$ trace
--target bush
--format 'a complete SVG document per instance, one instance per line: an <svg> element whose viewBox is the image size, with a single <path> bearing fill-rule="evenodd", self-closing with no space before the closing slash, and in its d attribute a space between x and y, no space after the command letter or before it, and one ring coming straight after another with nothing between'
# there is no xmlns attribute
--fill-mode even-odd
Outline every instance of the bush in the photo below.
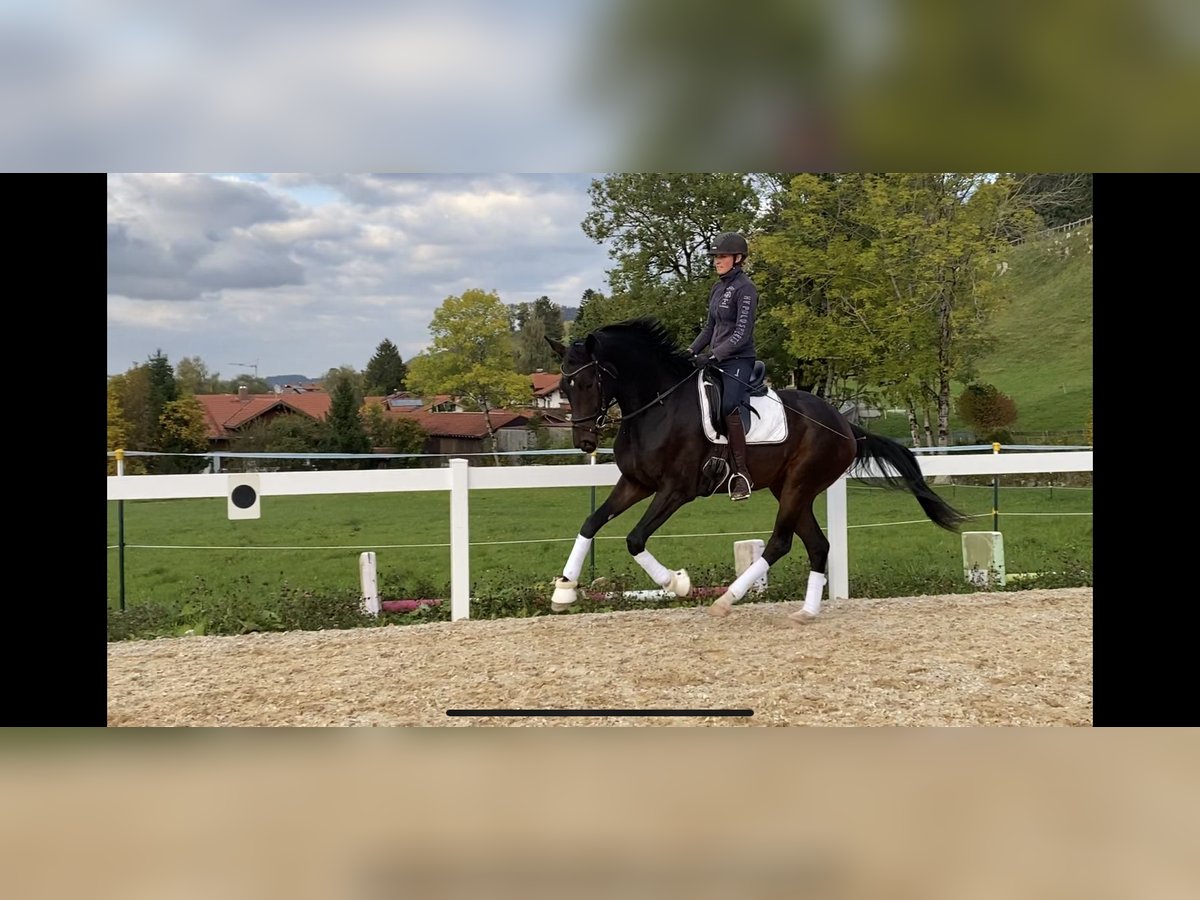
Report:
<svg viewBox="0 0 1200 900"><path fill-rule="evenodd" d="M959 417L977 432L983 434L996 432L1015 422L1017 418L1017 410L1015 402L993 385L976 383L966 386L956 401L956 411Z"/></svg>

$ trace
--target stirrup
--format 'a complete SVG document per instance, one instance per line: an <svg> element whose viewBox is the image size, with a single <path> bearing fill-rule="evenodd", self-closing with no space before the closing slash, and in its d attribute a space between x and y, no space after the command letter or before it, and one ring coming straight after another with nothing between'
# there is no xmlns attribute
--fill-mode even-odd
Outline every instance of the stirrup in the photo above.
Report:
<svg viewBox="0 0 1200 900"><path fill-rule="evenodd" d="M735 472L729 479L728 489L731 500L734 501L747 500L751 495L752 485L748 477L740 472ZM736 490L734 486L734 479L741 478L745 484L744 490Z"/></svg>

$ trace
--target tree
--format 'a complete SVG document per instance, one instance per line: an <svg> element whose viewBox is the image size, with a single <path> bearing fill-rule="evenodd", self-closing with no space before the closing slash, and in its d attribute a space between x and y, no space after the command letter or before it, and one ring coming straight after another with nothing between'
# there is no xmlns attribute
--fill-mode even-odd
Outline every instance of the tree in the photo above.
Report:
<svg viewBox="0 0 1200 900"><path fill-rule="evenodd" d="M352 366L344 365L329 369L320 380L326 391L332 394L335 386L343 380L348 380L351 384L353 391L361 397L366 393L364 375Z"/></svg>
<svg viewBox="0 0 1200 900"><path fill-rule="evenodd" d="M157 421L167 403L178 399L179 392L174 373L166 355L159 349L148 361L150 384L149 403L155 419Z"/></svg>
<svg viewBox="0 0 1200 900"><path fill-rule="evenodd" d="M153 414L150 404L151 385L149 367L143 364L131 368L121 375L114 376L110 382L123 416L125 428L125 449L148 451L155 448L157 437L157 416ZM144 461L138 464L144 466Z"/></svg>
<svg viewBox="0 0 1200 900"><path fill-rule="evenodd" d="M600 292L589 289L584 294L578 311L570 329L571 339L577 340L596 328L634 317L639 314L640 308L627 294L618 294L607 296Z"/></svg>
<svg viewBox="0 0 1200 900"><path fill-rule="evenodd" d="M344 376L337 379L331 394L331 406L326 422L326 452L368 454L372 448L358 411L362 405L362 395L357 389L354 378ZM334 460L332 468L365 468L354 460Z"/></svg>
<svg viewBox="0 0 1200 900"><path fill-rule="evenodd" d="M127 448L127 429L120 401L119 381L115 379L110 379L107 385L107 450L111 451ZM117 474L116 458L107 458L107 475L113 475ZM130 474L136 474L129 470L133 459L126 460L125 471Z"/></svg>
<svg viewBox="0 0 1200 900"><path fill-rule="evenodd" d="M840 378L879 388L889 399L907 406L917 445L920 420L934 413L938 444L949 444L950 379L971 374L973 362L988 348L987 326L992 311L1003 299L1002 286L993 276L997 261L1009 248L1006 233L1026 228L1035 219L1011 180L970 174L866 174L828 176L802 175L793 179L779 205L777 230L759 240L761 261L771 277L764 280L763 319L783 325L785 349L801 363L818 361L817 377L829 385Z"/></svg>
<svg viewBox="0 0 1200 900"><path fill-rule="evenodd" d="M273 393L273 388L264 378L250 377L237 377L224 382L217 375L213 375L211 381L211 388L207 393L219 394L224 393L237 394L240 388L245 387L249 394L268 394Z"/></svg>
<svg viewBox="0 0 1200 900"><path fill-rule="evenodd" d="M424 452L428 434L415 419L399 416L388 416L382 404L377 401L365 405L360 411L368 437L375 448L382 448L394 453L405 454L418 454ZM414 460L398 460L393 462L405 465L412 465Z"/></svg>
<svg viewBox="0 0 1200 900"><path fill-rule="evenodd" d="M623 173L592 181L589 191L593 206L581 225L586 235L599 243L610 242L609 256L618 264L608 272L612 292L626 295L636 313L655 315L681 343L688 344L703 327L707 311L707 294L715 277L708 254L718 233L731 230L748 232L757 212L758 198L750 177L732 173ZM583 333L576 324L575 334Z"/></svg>
<svg viewBox="0 0 1200 900"><path fill-rule="evenodd" d="M1014 189L1040 218L1042 227L1049 228L1067 224L1093 215L1093 173L1051 173L1045 174L1015 173L1009 177L1014 185Z"/></svg>
<svg viewBox="0 0 1200 900"><path fill-rule="evenodd" d="M973 383L967 385L956 401L956 411L962 420L977 431L984 440L998 440L995 435L1007 426L1015 422L1018 416L1016 404L1013 400L993 385L984 383Z"/></svg>
<svg viewBox="0 0 1200 900"><path fill-rule="evenodd" d="M274 416L266 421L256 420L236 435L231 442L231 450L241 453L302 453L321 452L327 445L326 437L327 425L302 414L288 412ZM299 471L313 468L309 460L280 458L271 462L272 468L282 471Z"/></svg>
<svg viewBox="0 0 1200 900"><path fill-rule="evenodd" d="M363 388L365 394L385 396L405 389L407 369L396 346L386 337L377 347L374 355L369 362L364 373Z"/></svg>
<svg viewBox="0 0 1200 900"><path fill-rule="evenodd" d="M206 365L200 357L183 357L175 368L175 378L180 394L187 395L207 394L218 393L219 380L215 373L210 373Z"/></svg>
<svg viewBox="0 0 1200 900"><path fill-rule="evenodd" d="M512 371L512 341L508 310L495 292L469 289L460 296L448 296L435 312L430 325L432 340L429 351L410 360L408 380L410 388L423 396L446 394L462 399L485 413L485 424L494 450L496 445L489 410L511 406L528 406L532 401L532 389L527 374L518 374Z"/></svg>
<svg viewBox="0 0 1200 900"><path fill-rule="evenodd" d="M195 397L191 395L167 402L159 419L159 449L167 453L203 453L209 450L206 422L203 409ZM179 457L165 456L157 459L156 471L163 474L194 473L200 471L208 464L203 457Z"/></svg>
<svg viewBox="0 0 1200 900"><path fill-rule="evenodd" d="M513 307L514 326L514 369L519 374L533 373L539 369L550 370L556 367L558 362L545 338L562 341L564 329L561 308L550 301L548 297L543 296L531 303L523 303Z"/></svg>

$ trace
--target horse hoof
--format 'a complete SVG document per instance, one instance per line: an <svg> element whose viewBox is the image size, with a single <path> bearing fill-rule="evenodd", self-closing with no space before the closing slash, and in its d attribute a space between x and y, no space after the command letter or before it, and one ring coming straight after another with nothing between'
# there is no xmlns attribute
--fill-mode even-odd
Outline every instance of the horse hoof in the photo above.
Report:
<svg viewBox="0 0 1200 900"><path fill-rule="evenodd" d="M562 611L578 600L576 590L577 582L568 580L561 576L555 579L555 589L551 601L551 610L557 612Z"/></svg>
<svg viewBox="0 0 1200 900"><path fill-rule="evenodd" d="M672 592L678 597L685 597L689 595L692 587L689 575L686 570L678 570L672 574L671 579L666 589Z"/></svg>
<svg viewBox="0 0 1200 900"><path fill-rule="evenodd" d="M801 609L791 614L787 617L792 620L803 624L807 624L815 620L818 615L803 609Z"/></svg>
<svg viewBox="0 0 1200 900"><path fill-rule="evenodd" d="M732 608L732 601L726 593L709 607L709 614L714 617L722 618L728 616Z"/></svg>

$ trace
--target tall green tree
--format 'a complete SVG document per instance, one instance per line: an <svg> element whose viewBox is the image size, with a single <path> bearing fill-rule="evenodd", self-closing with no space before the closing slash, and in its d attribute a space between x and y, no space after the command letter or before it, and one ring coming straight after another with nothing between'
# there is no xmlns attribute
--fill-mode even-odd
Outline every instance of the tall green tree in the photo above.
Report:
<svg viewBox="0 0 1200 900"><path fill-rule="evenodd" d="M624 173L593 180L588 192L593 206L582 223L583 232L598 243L609 243L609 254L616 264L608 273L613 295L625 295L637 314L656 315L681 343L689 343L702 328L707 314L707 295L715 276L708 253L720 232L731 230L748 232L758 210L758 195L749 176L733 173Z"/></svg>
<svg viewBox="0 0 1200 900"><path fill-rule="evenodd" d="M207 366L199 356L193 357L183 357L175 367L175 378L180 394L185 395L209 394L218 393L219 379L215 373L210 373Z"/></svg>
<svg viewBox="0 0 1200 900"><path fill-rule="evenodd" d="M349 381L352 387L353 392L357 393L360 397L366 394L365 375L350 365L342 365L342 366L329 369L322 377L320 381L326 391L332 394L336 385L342 381Z"/></svg>
<svg viewBox="0 0 1200 900"><path fill-rule="evenodd" d="M364 372L363 381L364 394L385 396L395 392L405 390L407 372L407 368L395 344L385 338L377 347Z"/></svg>
<svg viewBox="0 0 1200 900"><path fill-rule="evenodd" d="M166 404L179 398L179 390L175 378L174 370L165 354L159 349L148 361L150 384L150 391L149 402L156 421L161 415Z"/></svg>
<svg viewBox="0 0 1200 900"><path fill-rule="evenodd" d="M564 330L561 308L547 297L543 296L530 303L519 304L514 307L514 368L518 374L527 374L541 369L549 371L556 366L557 360L546 339L562 340Z"/></svg>
<svg viewBox="0 0 1200 900"><path fill-rule="evenodd" d="M402 454L418 454L423 452L429 435L416 420L402 416L388 415L382 404L376 401L365 405L360 411L369 439L375 448L386 448L392 452ZM398 467L416 465L418 460L394 460L390 462Z"/></svg>
<svg viewBox="0 0 1200 900"><path fill-rule="evenodd" d="M150 401L151 387L149 367L145 364L132 366L126 373L112 377L111 384L121 410L125 425L125 449L148 451L155 448L157 437L157 418L153 413Z"/></svg>
<svg viewBox="0 0 1200 900"><path fill-rule="evenodd" d="M337 378L331 393L331 406L326 422L326 452L368 454L372 448L359 412L364 397L357 387L355 379L348 377ZM332 468L365 468L369 466L369 460L331 460Z"/></svg>
<svg viewBox="0 0 1200 900"><path fill-rule="evenodd" d="M121 404L120 394L121 376L109 379L106 391L107 413L106 423L107 427L107 451L128 449L127 426ZM117 475L116 458L107 458L107 475ZM130 470L135 458L126 459L125 472L129 474L138 474Z"/></svg>
<svg viewBox="0 0 1200 900"><path fill-rule="evenodd" d="M769 294L763 318L783 326L786 350L803 365L816 363L810 379L828 384L840 377L879 387L887 397L908 407L916 444L919 420L932 412L937 424L937 443L949 444L950 379L970 376L974 360L987 349L987 325L996 304L1002 301L1001 285L993 276L997 262L1009 249L1007 234L1034 221L1028 205L1009 179L970 174L867 174L836 176L801 175L793 178L780 206L776 232L759 241L763 267L771 274L759 288Z"/></svg>
<svg viewBox="0 0 1200 900"><path fill-rule="evenodd" d="M484 412L489 439L495 449L495 436L489 413L494 409L512 406L528 406L532 401L532 388L527 376L513 372L509 311L495 292L469 289L460 296L448 296L435 312L429 328L432 339L429 351L410 360L408 380L410 389L424 396L449 394Z"/></svg>
<svg viewBox="0 0 1200 900"><path fill-rule="evenodd" d="M612 323L635 317L643 312L642 306L638 304L627 294L621 293L608 296L601 292L589 289L584 294L578 311L570 329L571 340L578 340L594 329Z"/></svg>
<svg viewBox="0 0 1200 900"><path fill-rule="evenodd" d="M148 382L148 390L145 407L138 411L140 437L148 442L147 450L162 450L162 441L160 421L167 404L179 398L179 393L173 369L166 355L158 348L145 365ZM153 474L171 470L166 457L149 457L147 461L147 471Z"/></svg>
<svg viewBox="0 0 1200 900"><path fill-rule="evenodd" d="M229 380L220 380L219 375L214 374L211 379L211 389L206 393L219 394L223 393L236 394L244 386L249 394L266 394L273 393L273 388L264 378L248 376L236 377Z"/></svg>
<svg viewBox="0 0 1200 900"><path fill-rule="evenodd" d="M167 402L159 419L160 449L168 453L206 453L209 449L207 430L203 408L194 396L189 395ZM157 469L161 474L183 474L201 472L209 463L204 457L167 456L159 458Z"/></svg>

